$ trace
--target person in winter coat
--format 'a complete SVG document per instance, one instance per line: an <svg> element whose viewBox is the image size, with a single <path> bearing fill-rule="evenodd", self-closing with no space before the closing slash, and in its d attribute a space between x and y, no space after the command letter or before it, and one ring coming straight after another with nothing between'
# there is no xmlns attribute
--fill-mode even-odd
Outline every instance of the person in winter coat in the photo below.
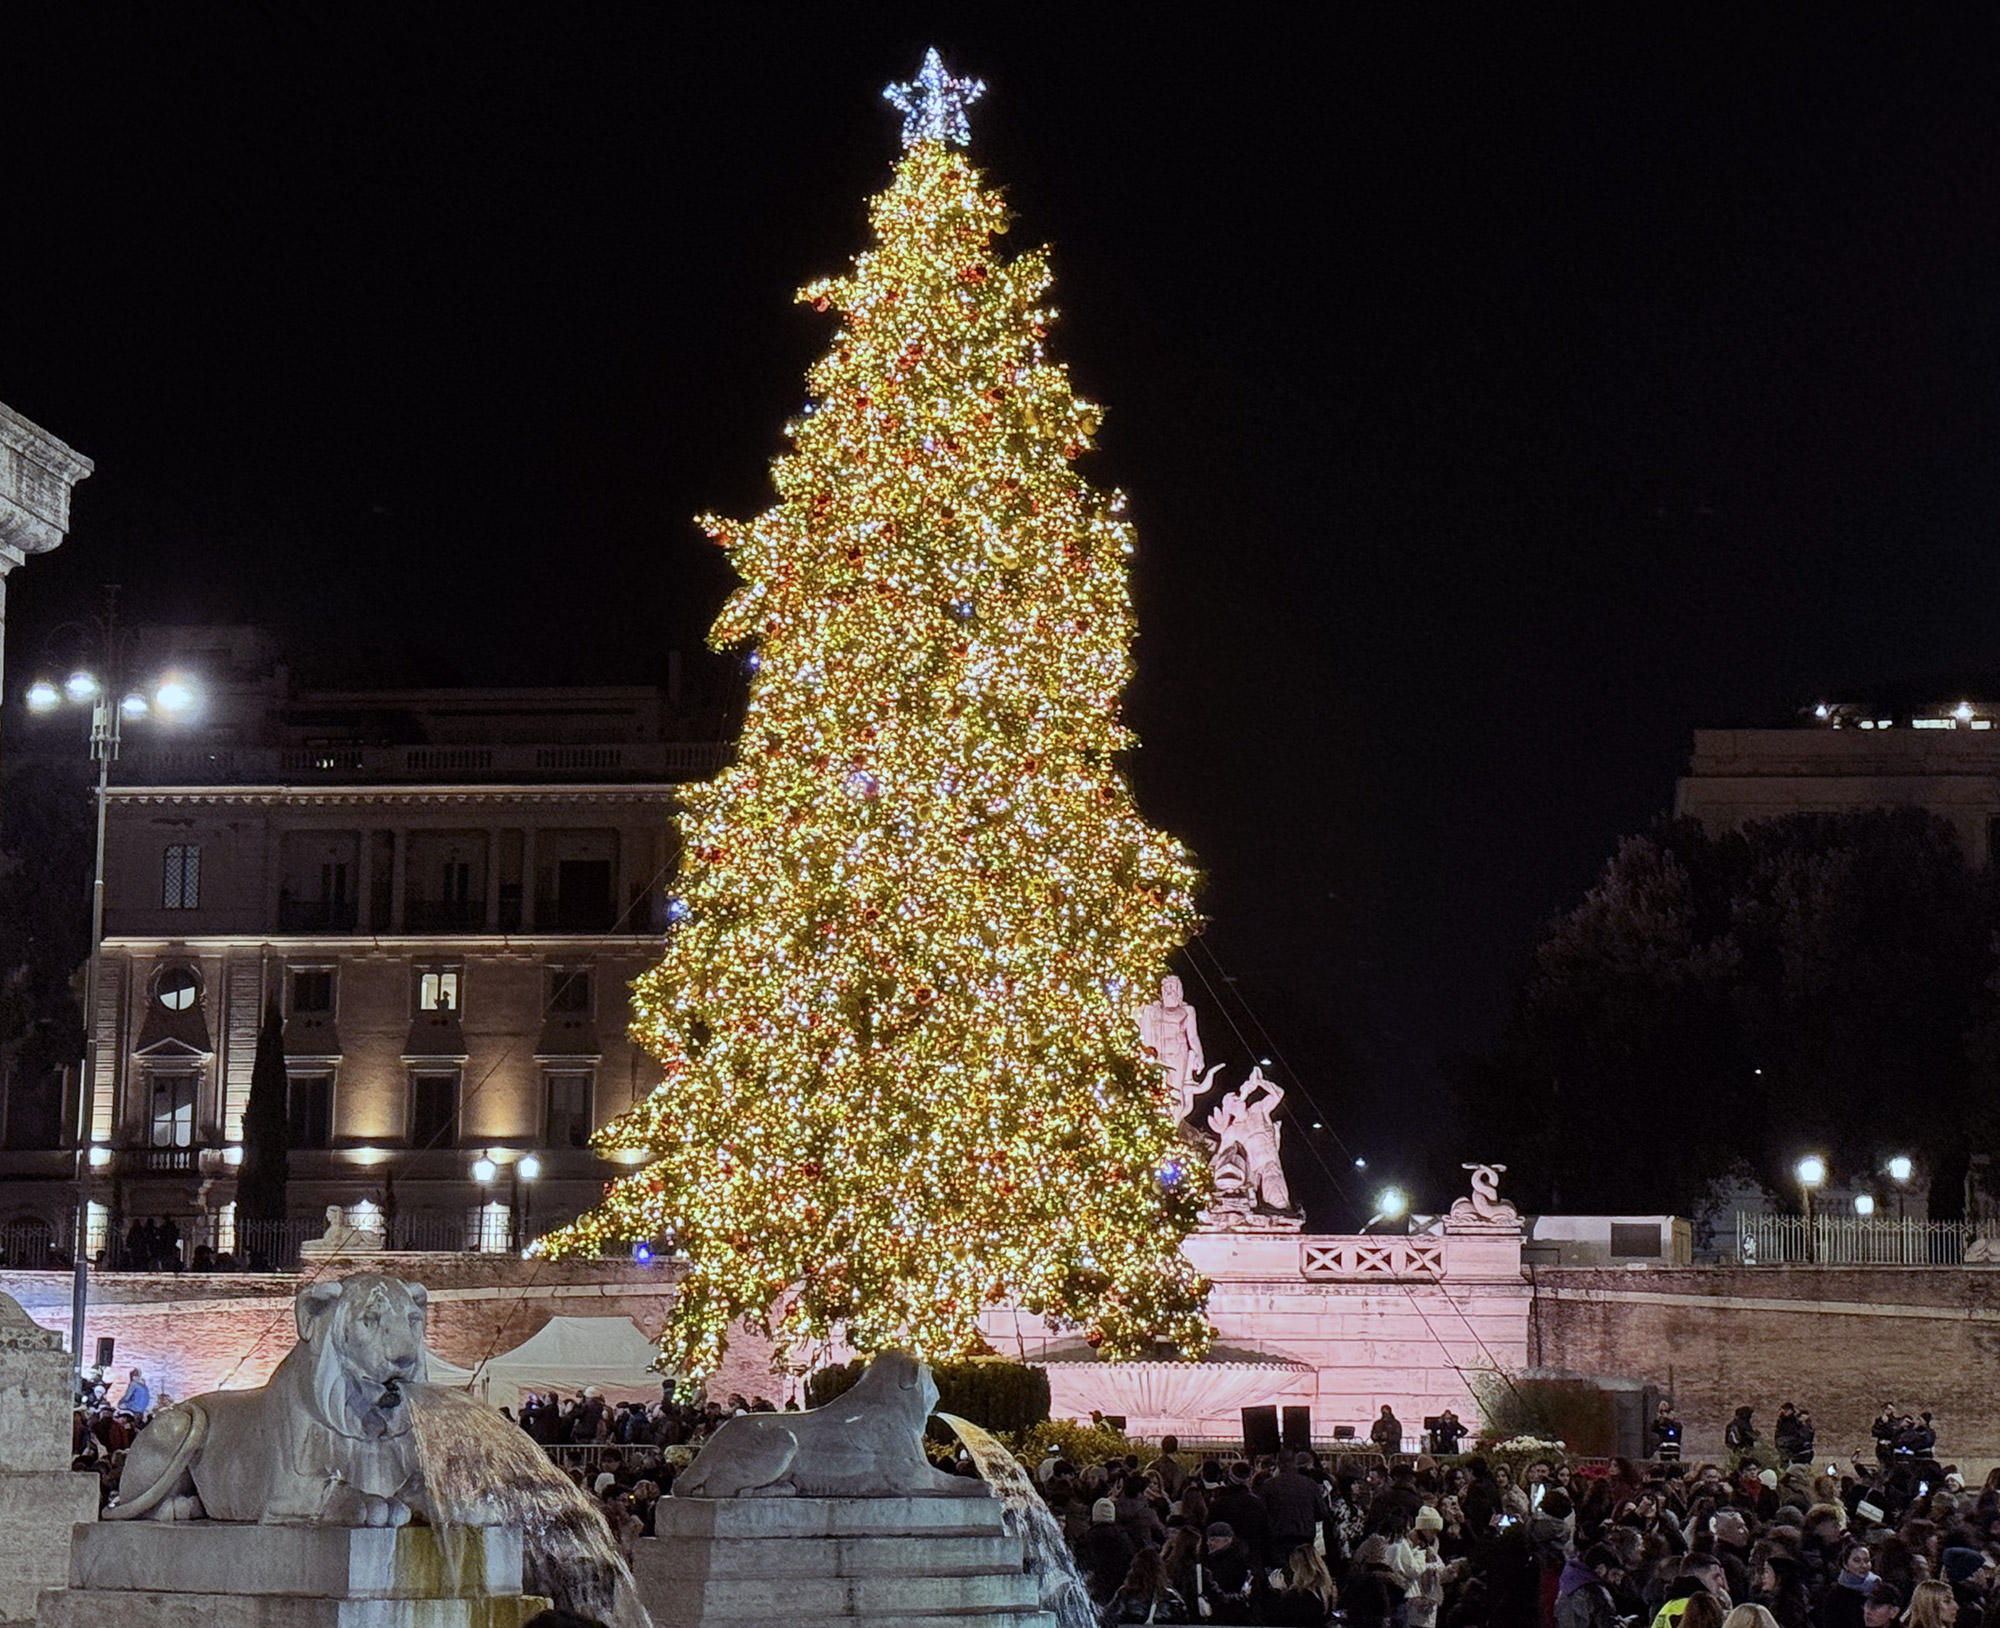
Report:
<svg viewBox="0 0 2000 1628"><path fill-rule="evenodd" d="M1135 1550L1131 1537L1119 1526L1116 1504L1110 1497L1096 1499L1091 1508L1089 1528L1075 1544L1076 1558L1094 1602L1102 1607L1118 1591L1130 1569Z"/></svg>
<svg viewBox="0 0 2000 1628"><path fill-rule="evenodd" d="M1596 1544L1579 1557L1569 1558L1559 1578L1555 1610L1556 1628L1614 1628L1618 1617L1611 1590L1622 1573L1617 1554L1606 1544Z"/></svg>
<svg viewBox="0 0 2000 1628"><path fill-rule="evenodd" d="M1310 1455L1282 1462L1277 1472L1264 1483L1261 1492L1268 1524L1264 1562L1270 1568L1282 1567L1296 1549L1303 1545L1310 1545L1324 1506L1322 1486L1304 1473L1310 1466Z"/></svg>

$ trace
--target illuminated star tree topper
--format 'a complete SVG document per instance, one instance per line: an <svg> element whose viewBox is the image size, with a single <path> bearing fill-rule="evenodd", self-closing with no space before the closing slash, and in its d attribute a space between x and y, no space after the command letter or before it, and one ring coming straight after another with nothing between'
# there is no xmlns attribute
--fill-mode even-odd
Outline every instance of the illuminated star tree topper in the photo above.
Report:
<svg viewBox="0 0 2000 1628"><path fill-rule="evenodd" d="M953 78L948 74L936 48L931 47L914 81L886 86L883 95L905 115L901 141L907 149L927 140L946 141L959 146L968 145L970 132L965 110L986 91L983 80Z"/></svg>

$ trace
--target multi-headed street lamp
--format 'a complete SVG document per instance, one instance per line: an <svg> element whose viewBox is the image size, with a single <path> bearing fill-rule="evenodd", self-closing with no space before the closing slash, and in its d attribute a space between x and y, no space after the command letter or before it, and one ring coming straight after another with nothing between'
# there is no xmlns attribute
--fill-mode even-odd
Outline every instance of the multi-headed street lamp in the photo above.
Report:
<svg viewBox="0 0 2000 1628"><path fill-rule="evenodd" d="M92 1140L97 1054L96 1022L103 936L107 794L110 765L118 757L124 721L156 717L171 723L193 712L199 699L194 688L184 677L166 673L141 686L127 687L119 683L121 648L113 589L103 617L82 627L99 663L75 667L59 685L48 677L37 678L23 696L31 713L50 716L67 708L89 708L89 751L97 766L90 934L84 998L85 1051L79 1081L76 1132L76 1211L73 1247L72 1359L76 1376L80 1382L88 1288L88 1219L91 1172L109 1160Z"/></svg>

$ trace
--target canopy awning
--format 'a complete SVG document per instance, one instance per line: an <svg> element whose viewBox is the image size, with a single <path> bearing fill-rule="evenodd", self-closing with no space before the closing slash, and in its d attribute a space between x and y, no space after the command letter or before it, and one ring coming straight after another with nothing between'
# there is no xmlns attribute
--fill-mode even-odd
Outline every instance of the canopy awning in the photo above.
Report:
<svg viewBox="0 0 2000 1628"><path fill-rule="evenodd" d="M594 1385L608 1398L657 1400L666 1377L651 1366L659 1356L658 1346L627 1316L571 1317L555 1317L515 1349L484 1361L477 1370L476 1387L495 1406L517 1406L521 1391L559 1390L569 1394Z"/></svg>

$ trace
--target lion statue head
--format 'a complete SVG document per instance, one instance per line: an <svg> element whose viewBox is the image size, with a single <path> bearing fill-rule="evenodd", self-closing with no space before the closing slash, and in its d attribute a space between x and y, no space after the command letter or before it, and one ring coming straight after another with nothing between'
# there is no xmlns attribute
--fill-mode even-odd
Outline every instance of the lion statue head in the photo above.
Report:
<svg viewBox="0 0 2000 1628"><path fill-rule="evenodd" d="M308 1286L298 1294L295 1310L300 1341L310 1354L311 1395L322 1420L340 1434L358 1438L400 1433L409 1428L409 1414L399 1390L402 1385L428 1381L424 1340L428 1298L423 1285L368 1272Z"/></svg>

